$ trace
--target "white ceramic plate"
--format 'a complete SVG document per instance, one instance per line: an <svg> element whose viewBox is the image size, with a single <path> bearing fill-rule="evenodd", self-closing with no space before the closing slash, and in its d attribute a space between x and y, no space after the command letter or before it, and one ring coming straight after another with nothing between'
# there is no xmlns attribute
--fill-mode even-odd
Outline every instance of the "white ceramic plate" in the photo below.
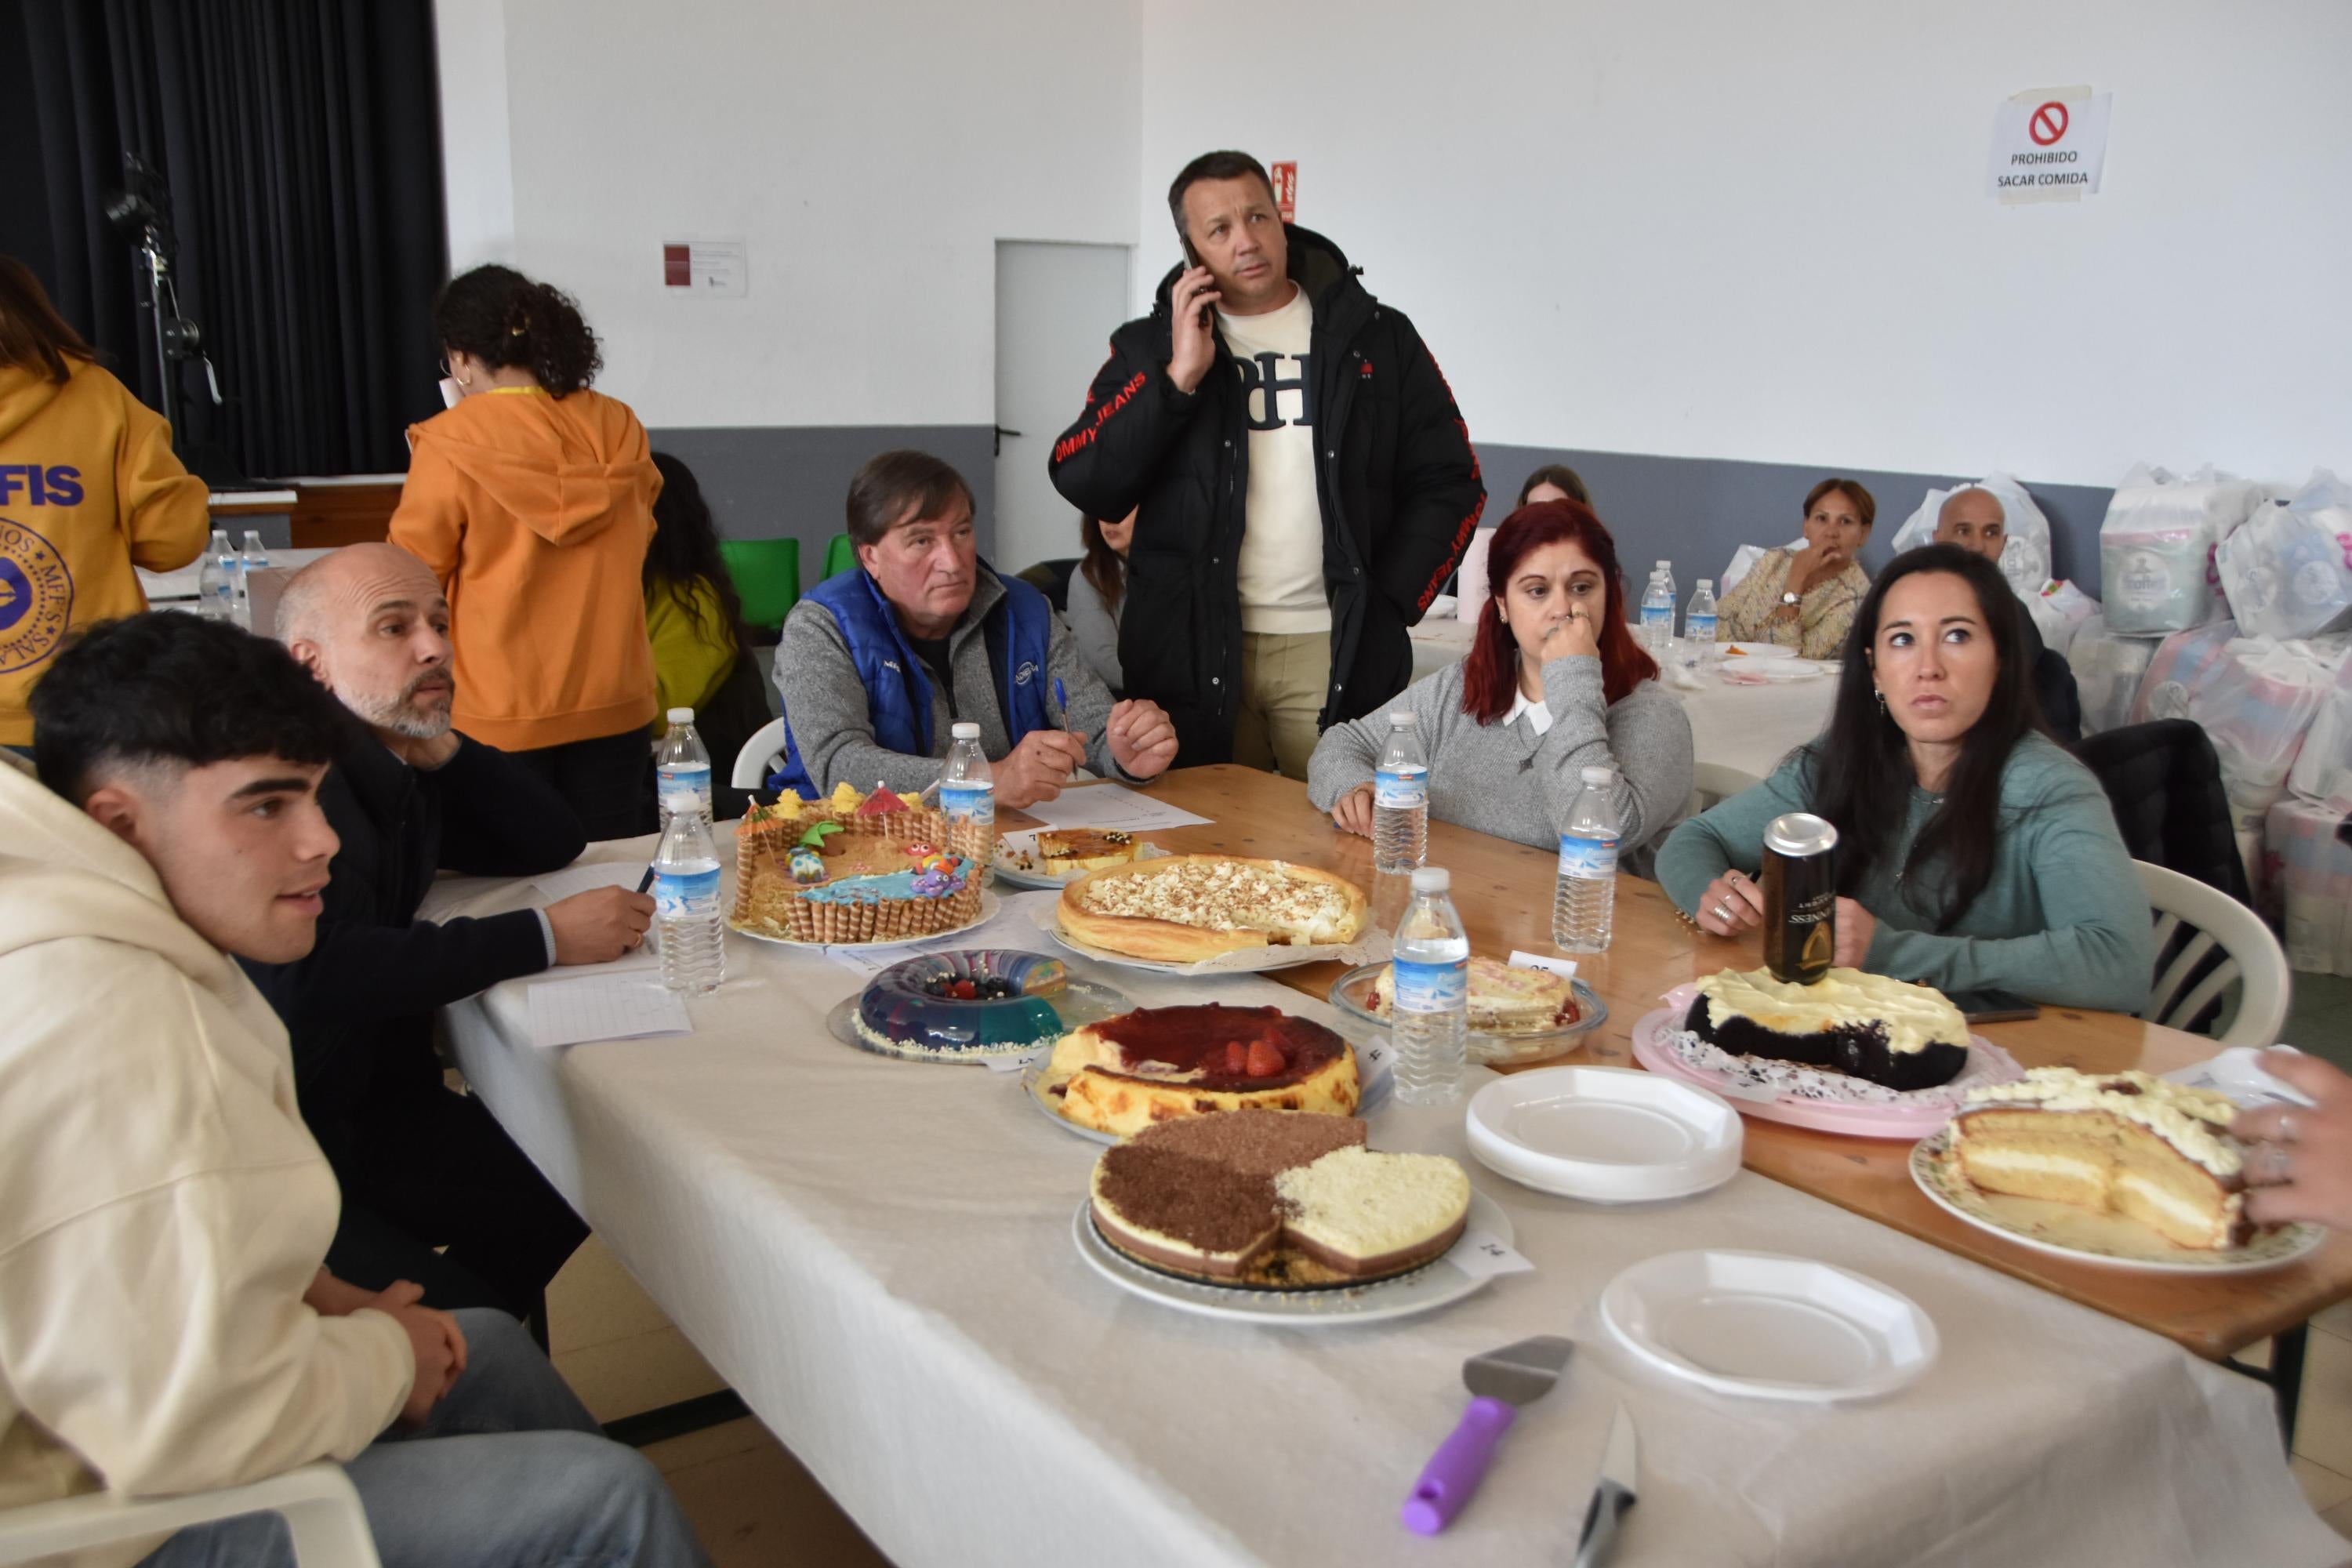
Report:
<svg viewBox="0 0 2352 1568"><path fill-rule="evenodd" d="M1130 1260L1103 1241L1093 1225L1090 1198L1080 1200L1074 1219L1074 1239L1082 1258L1106 1279L1132 1294L1176 1310L1225 1320L1307 1327L1322 1327L1385 1321L1432 1310L1473 1294L1486 1282L1453 1264L1450 1254L1412 1273L1369 1285L1290 1291L1218 1286L1159 1272ZM1507 1246L1516 1246L1514 1230L1502 1207L1474 1189L1468 1207L1467 1231L1486 1231Z"/></svg>
<svg viewBox="0 0 2352 1568"><path fill-rule="evenodd" d="M1761 1253L1701 1250L1664 1255L1628 1268L1605 1288L1600 1302L1603 1324L1641 1360L1667 1373L1718 1393L1744 1397L1820 1404L1878 1397L1908 1385L1933 1365L1939 1349L1933 1321L1910 1300L1864 1277L1805 1258Z"/></svg>
<svg viewBox="0 0 2352 1568"><path fill-rule="evenodd" d="M1744 1140L1740 1117L1727 1101L1703 1089L1638 1069L1579 1065L1541 1069L1499 1078L1476 1092L1467 1109L1466 1131L1471 1152L1484 1165L1535 1189L1591 1202L1620 1203L1672 1199L1704 1192L1728 1181L1739 1170Z"/></svg>
<svg viewBox="0 0 2352 1568"><path fill-rule="evenodd" d="M1034 858L1037 828L1006 832L998 837L991 868L997 884L1022 889L1058 889L1086 872L1057 874L1021 864L1024 856ZM1171 852L1147 843L1139 849L1138 859L1166 858Z"/></svg>
<svg viewBox="0 0 2352 1568"><path fill-rule="evenodd" d="M1024 1067L1020 1076L1024 1093L1034 1109L1069 1133L1107 1146L1125 1141L1119 1135L1086 1127L1066 1119L1044 1090L1044 1076L1050 1064L1050 1054ZM1363 1090L1355 1116L1366 1119L1387 1102L1392 1087L1392 1074L1386 1070L1373 1070L1365 1061L1363 1049L1358 1047L1357 1053Z"/></svg>
<svg viewBox="0 0 2352 1568"><path fill-rule="evenodd" d="M824 943L810 942L749 931L730 923L727 930L751 940L807 951L820 952L830 946L856 951L878 951L933 942L974 929L993 918L1000 905L993 893L982 889L978 916L965 924L940 931L883 941L855 943Z"/></svg>
<svg viewBox="0 0 2352 1568"><path fill-rule="evenodd" d="M2155 1273L2201 1275L2247 1273L2279 1267L2307 1256L2320 1246L2326 1232L2316 1225L2296 1224L2257 1234L2245 1247L2229 1251L2203 1251L2178 1247L2136 1221L2118 1215L2095 1215L2070 1205L1980 1192L1962 1175L1949 1156L1949 1127L1914 1146L1909 1163L1914 1181L1933 1202L1960 1219L2033 1250L2074 1260Z"/></svg>
<svg viewBox="0 0 2352 1568"><path fill-rule="evenodd" d="M1718 651L1727 653L1737 648L1745 658L1761 659L1784 659L1797 658L1798 648L1769 642L1746 641L1724 641L1717 644Z"/></svg>

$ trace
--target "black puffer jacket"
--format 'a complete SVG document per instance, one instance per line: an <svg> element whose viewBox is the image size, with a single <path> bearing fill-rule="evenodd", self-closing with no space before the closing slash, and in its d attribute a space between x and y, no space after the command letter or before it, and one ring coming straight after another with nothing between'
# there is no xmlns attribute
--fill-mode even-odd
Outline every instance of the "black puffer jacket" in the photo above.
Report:
<svg viewBox="0 0 2352 1568"><path fill-rule="evenodd" d="M1332 613L1333 667L1320 726L1364 715L1410 684L1412 662L1406 632L1444 584L1480 519L1486 495L1466 429L1436 363L1405 315L1373 300L1334 245L1314 233L1287 225L1289 273L1311 300L1318 488L1324 531L1324 574ZM1191 396L1178 391L1165 371L1173 352L1170 299L1180 268L1162 279L1152 314L1119 327L1081 416L1055 446L1049 469L1059 492L1087 514L1115 521L1139 505L1118 644L1129 694L1157 700L1175 721L1184 765L1230 761L1241 674L1241 620L1237 569L1247 489L1246 395L1231 354L1219 341L1215 364Z"/></svg>

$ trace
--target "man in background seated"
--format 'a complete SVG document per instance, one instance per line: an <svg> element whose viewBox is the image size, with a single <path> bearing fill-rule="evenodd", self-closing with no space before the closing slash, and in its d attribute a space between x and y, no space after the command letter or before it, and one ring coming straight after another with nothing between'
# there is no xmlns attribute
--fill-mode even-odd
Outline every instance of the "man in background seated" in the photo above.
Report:
<svg viewBox="0 0 2352 1568"><path fill-rule="evenodd" d="M1176 732L1166 713L1150 700L1117 701L1084 660L1073 635L1042 594L1018 578L1001 576L977 557L971 491L952 467L929 454L898 449L872 458L852 482L846 522L862 569L831 578L810 591L784 621L773 668L788 732L782 786L814 797L843 784L916 795L937 780L955 721L977 722L1000 805L1017 808L1054 798L1073 769L1082 766L1124 782L1143 783L1164 772L1177 751Z"/></svg>
<svg viewBox="0 0 2352 1568"><path fill-rule="evenodd" d="M337 1219L336 1180L298 1112L286 1032L229 955L282 964L308 952L337 843L316 793L349 720L279 646L224 624L164 611L100 626L61 653L31 695L40 783L0 766L0 987L10 1018L0 1043L0 1509L103 1488L131 1497L247 1484L323 1458L344 1461L390 1568L525 1563L691 1564L704 1561L662 1479L641 1457L606 1439L514 1321L495 1312L428 1310L409 1281L371 1292L320 1266ZM282 1521L257 1514L74 1557L81 1567L235 1565L281 1568L294 1562Z"/></svg>
<svg viewBox="0 0 2352 1568"><path fill-rule="evenodd" d="M301 1109L341 1181L344 1208L330 1261L338 1273L372 1288L400 1277L420 1281L436 1306L498 1306L520 1318L536 1312L545 1286L587 1233L571 1209L477 1100L446 1089L430 1034L434 1010L502 981L561 965L606 962L638 945L652 917L652 900L620 887L597 888L536 910L436 922L415 919L437 869L509 877L552 871L575 858L585 839L563 797L502 752L454 731L449 609L431 572L395 545L352 545L310 565L289 581L278 606L278 632L296 658L362 722L348 726L319 797L340 842L313 948L293 963L245 964L290 1031Z"/></svg>
<svg viewBox="0 0 2352 1568"><path fill-rule="evenodd" d="M1975 486L1955 490L1940 507L1933 542L1956 544L1997 563L2007 542L2005 508L1993 493ZM2059 742L2070 746L2081 740L2081 710L2076 682L2066 658L2047 649L2029 608L2020 600L2027 651L2032 655L2033 682L2045 721Z"/></svg>

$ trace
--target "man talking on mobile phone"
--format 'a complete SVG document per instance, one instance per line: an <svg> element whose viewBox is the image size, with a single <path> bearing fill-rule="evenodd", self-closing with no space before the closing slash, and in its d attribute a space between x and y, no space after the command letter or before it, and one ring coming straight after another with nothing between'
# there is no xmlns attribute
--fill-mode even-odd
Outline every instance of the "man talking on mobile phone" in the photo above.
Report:
<svg viewBox="0 0 2352 1568"><path fill-rule="evenodd" d="M1055 443L1049 468L1059 492L1088 516L1117 518L1137 510L1118 650L1130 694L1157 701L1175 721L1182 765L1234 761L1302 778L1321 729L1375 710L1411 681L1408 630L1444 585L1478 522L1486 498L1475 455L1444 374L1407 318L1371 297L1335 244L1281 219L1265 169L1247 153L1215 151L1192 160L1171 184L1169 202L1186 258L1161 281L1151 315L1118 327L1078 420Z"/></svg>

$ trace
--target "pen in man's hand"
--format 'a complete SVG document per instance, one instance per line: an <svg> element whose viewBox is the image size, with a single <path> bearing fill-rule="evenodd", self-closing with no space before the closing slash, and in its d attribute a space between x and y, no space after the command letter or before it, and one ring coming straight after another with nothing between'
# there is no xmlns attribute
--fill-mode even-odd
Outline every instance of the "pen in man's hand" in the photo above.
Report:
<svg viewBox="0 0 2352 1568"><path fill-rule="evenodd" d="M649 865L636 888L636 893L641 896L648 892L656 880L656 868Z"/></svg>

